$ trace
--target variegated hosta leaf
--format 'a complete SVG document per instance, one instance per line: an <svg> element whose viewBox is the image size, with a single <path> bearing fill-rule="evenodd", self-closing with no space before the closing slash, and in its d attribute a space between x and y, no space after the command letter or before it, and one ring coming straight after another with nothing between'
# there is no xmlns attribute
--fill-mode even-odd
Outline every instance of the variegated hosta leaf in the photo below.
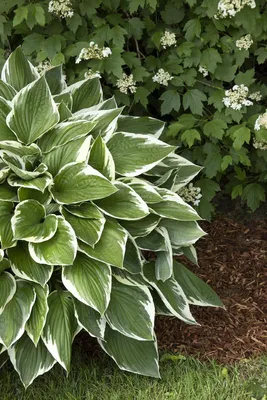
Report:
<svg viewBox="0 0 267 400"><path fill-rule="evenodd" d="M6 124L6 118L8 114L9 114L11 109L8 103L4 99L0 97L0 139L1 141L8 140L16 140L16 136Z"/></svg>
<svg viewBox="0 0 267 400"><path fill-rule="evenodd" d="M122 132L130 132L136 134L136 133L141 134L148 134L152 135L156 138L160 137L163 131L165 123L162 121L154 118L148 117L137 117L131 116L121 115L118 120L117 131Z"/></svg>
<svg viewBox="0 0 267 400"><path fill-rule="evenodd" d="M14 278L10 273L6 272L1 272L0 275L0 294L1 292L0 299L0 313L2 312L7 304L12 298L14 295L16 291L16 282Z"/></svg>
<svg viewBox="0 0 267 400"><path fill-rule="evenodd" d="M35 262L40 264L55 265L68 265L72 264L76 256L77 250L77 241L75 233L73 229L69 223L65 221L63 217L58 216L58 224L57 231L51 239L41 243L29 243L29 251L31 256Z"/></svg>
<svg viewBox="0 0 267 400"><path fill-rule="evenodd" d="M163 219L160 223L160 225L166 228L169 234L170 239L173 247L178 248L184 246L188 246L193 244L200 238L206 234L197 223L193 221L178 221L167 219Z"/></svg>
<svg viewBox="0 0 267 400"><path fill-rule="evenodd" d="M144 286L137 287L123 284L113 279L111 297L110 302L105 314L107 321L111 328L118 331L124 335L137 340L153 340L154 334L154 323L155 311L152 297L148 288Z"/></svg>
<svg viewBox="0 0 267 400"><path fill-rule="evenodd" d="M68 291L81 302L93 308L101 314L105 312L110 300L111 284L111 271L110 266L99 261L93 259L84 254L79 251L73 264L62 268L62 282Z"/></svg>
<svg viewBox="0 0 267 400"><path fill-rule="evenodd" d="M7 118L7 125L16 135L19 141L26 144L29 144L35 141L55 125L59 122L59 115L56 106L44 77L42 77L34 81L19 91L13 99L13 106L11 111Z"/></svg>
<svg viewBox="0 0 267 400"><path fill-rule="evenodd" d="M20 240L15 247L8 249L8 256L11 262L11 267L14 274L23 279L31 281L39 284L43 286L48 282L51 277L53 270L53 266L45 265L40 264L35 262L30 255L28 248L28 244Z"/></svg>
<svg viewBox="0 0 267 400"><path fill-rule="evenodd" d="M163 200L161 196L158 191L152 185L145 181L140 179L134 178L133 180L132 178L128 184L131 188L133 188L135 192L139 194L142 199L148 204L152 204L161 202Z"/></svg>
<svg viewBox="0 0 267 400"><path fill-rule="evenodd" d="M67 86L65 80L64 73L63 75L62 65L58 65L50 68L44 72L46 81L47 81L50 90L53 96L54 95L61 93L64 89L65 90Z"/></svg>
<svg viewBox="0 0 267 400"><path fill-rule="evenodd" d="M155 228L151 233L146 236L136 238L136 242L139 247L144 250L155 251L167 251L168 248L166 242L165 236L163 232L160 228Z"/></svg>
<svg viewBox="0 0 267 400"><path fill-rule="evenodd" d="M64 90L62 93L66 92L71 94L73 99L72 112L75 112L79 110L87 108L99 103L103 98L102 94L102 90L98 77L93 79L86 79L73 84Z"/></svg>
<svg viewBox="0 0 267 400"><path fill-rule="evenodd" d="M13 99L17 92L11 85L5 82L1 79L0 80L0 97L4 98L3 99L11 101Z"/></svg>
<svg viewBox="0 0 267 400"><path fill-rule="evenodd" d="M133 339L123 335L117 331L110 329L107 324L105 334L105 341L99 341L102 348L110 355L120 368L120 369L135 373L158 378L160 377L159 373L158 356L157 344L153 341L142 341Z"/></svg>
<svg viewBox="0 0 267 400"><path fill-rule="evenodd" d="M48 350L56 360L66 371L70 371L71 351L72 343L77 326L77 323L75 318L73 301L68 292L58 291L54 291L48 298L49 311L47 315L46 322L42 334L42 338Z"/></svg>
<svg viewBox="0 0 267 400"><path fill-rule="evenodd" d="M32 309L31 315L29 319L26 324L26 330L33 343L37 346L43 330L45 323L48 311L48 305L47 300L49 293L49 289L48 285L41 287L40 285L32 283L36 294L36 299Z"/></svg>
<svg viewBox="0 0 267 400"><path fill-rule="evenodd" d="M16 245L16 243L12 230L11 221L13 214L13 205L11 202L5 201L0 201L0 233L1 247L4 249L12 247Z"/></svg>
<svg viewBox="0 0 267 400"><path fill-rule="evenodd" d="M10 301L9 301L0 315L0 343L4 344L4 346L8 348L18 340L23 334L25 330L25 325L31 314L32 308L36 299L36 295L33 287L31 284L24 281L17 281L16 287L16 291Z"/></svg>
<svg viewBox="0 0 267 400"><path fill-rule="evenodd" d="M50 193L47 188L44 192L34 189L21 187L18 189L18 193L19 201L22 201L31 199L35 200L44 205L46 205L50 203L52 199L52 197L51 193Z"/></svg>
<svg viewBox="0 0 267 400"><path fill-rule="evenodd" d="M111 181L115 179L115 164L110 152L101 136L98 136L95 140L93 144L90 152L89 161L88 161L91 166L97 170L108 179Z"/></svg>
<svg viewBox="0 0 267 400"><path fill-rule="evenodd" d="M149 209L147 205L137 193L129 186L121 182L118 181L113 183L117 191L117 192L106 198L101 200L97 200L96 204L104 213L110 216L118 219L129 220L138 220L143 218L149 214Z"/></svg>
<svg viewBox="0 0 267 400"><path fill-rule="evenodd" d="M105 318L100 315L97 311L76 299L74 299L75 314L78 324L88 332L91 336L96 337L100 339L104 339L104 334L105 330L106 322Z"/></svg>
<svg viewBox="0 0 267 400"><path fill-rule="evenodd" d="M93 247L99 240L102 234L104 228L105 222L105 218L101 212L92 204L87 203L89 204L83 203L88 206L89 210L93 210L91 217L86 218L75 215L71 212L70 213L68 208L62 208L61 212L64 217L70 224L74 230L77 237L79 239ZM93 218L95 214L97 218ZM94 210L94 206L96 210Z"/></svg>
<svg viewBox="0 0 267 400"><path fill-rule="evenodd" d="M108 143L108 147L114 160L116 172L125 176L137 176L147 171L153 167L170 153L174 151L175 147L167 145L167 144L156 139L151 136L131 133L120 132L113 135L113 136Z"/></svg>
<svg viewBox="0 0 267 400"><path fill-rule="evenodd" d="M167 229L163 227L160 227L159 230L164 235L166 247L166 251L161 251L157 253L157 256L155 264L155 275L157 280L162 280L163 282L170 278L172 276L173 272L173 254L172 247L168 233Z"/></svg>
<svg viewBox="0 0 267 400"><path fill-rule="evenodd" d="M127 221L121 220L120 223L134 238L139 237L143 237L149 235L157 226L159 224L160 218L159 216L153 214L149 214L148 216L140 220L134 221Z"/></svg>
<svg viewBox="0 0 267 400"><path fill-rule="evenodd" d="M54 185L52 189L52 195L57 202L61 204L74 204L89 200L94 200L109 196L117 191L117 188L108 181L105 177L92 167L83 163L70 163L61 169L54 179Z"/></svg>
<svg viewBox="0 0 267 400"><path fill-rule="evenodd" d="M21 47L17 47L10 55L3 67L1 75L1 79L6 83L12 86L15 90L19 91L27 85L37 79L38 79L39 75L37 71L33 66L26 58L23 53Z"/></svg>
<svg viewBox="0 0 267 400"><path fill-rule="evenodd" d="M107 264L110 264L119 268L123 268L123 264L126 246L127 237L127 233L115 220L107 219L104 228L102 235L99 241L95 244L94 248L80 241L79 244L79 249L90 257L103 262Z"/></svg>
<svg viewBox="0 0 267 400"><path fill-rule="evenodd" d="M6 182L5 182L0 185L0 201L2 204L2 201L7 202L16 202L18 201L17 192L17 188L9 186Z"/></svg>
<svg viewBox="0 0 267 400"><path fill-rule="evenodd" d="M78 121L66 122L59 123L59 124L44 135L38 142L38 144L41 149L43 154L48 153L52 150L56 148L60 147L67 143L85 136L92 130L95 124L87 121L79 120Z"/></svg>
<svg viewBox="0 0 267 400"><path fill-rule="evenodd" d="M19 203L16 208L13 216L11 220L12 229L15 240L24 240L30 242L36 243L40 243L48 240L52 238L56 232L58 227L58 220L57 216L52 214L47 216L46 215L45 207L36 200L26 200Z"/></svg>
<svg viewBox="0 0 267 400"><path fill-rule="evenodd" d="M123 267L125 269L131 273L135 274L140 273L142 269L142 265L141 252L138 247L134 239L129 235L127 240L125 254L124 258Z"/></svg>
<svg viewBox="0 0 267 400"><path fill-rule="evenodd" d="M8 351L9 356L15 370L18 372L20 379L26 389L32 383L35 378L49 371L54 365L56 361L52 356L42 341L40 341L36 347L27 335L28 334L24 334L22 338L17 341Z"/></svg>
<svg viewBox="0 0 267 400"><path fill-rule="evenodd" d="M33 179L29 180L25 180L18 177L14 174L9 175L7 180L9 185L15 187L22 187L26 188L40 190L38 191L44 192L47 187L52 183L52 178L50 174L47 173L43 174L43 175Z"/></svg>
<svg viewBox="0 0 267 400"><path fill-rule="evenodd" d="M164 189L158 189L158 191L162 197L162 201L157 203L150 206L153 211L162 217L184 221L193 221L201 219L193 207L192 207L182 200L182 198L176 194L168 190Z"/></svg>
<svg viewBox="0 0 267 400"><path fill-rule="evenodd" d="M175 279L171 277L164 282L156 279L155 272L155 265L154 261L144 265L144 275L147 280L152 287L156 290L164 304L171 312L172 314L176 316L180 319L189 324L197 324L190 311L188 302L184 292L182 288Z"/></svg>
<svg viewBox="0 0 267 400"><path fill-rule="evenodd" d="M7 258L3 258L1 259L0 264L0 273L1 273L6 270L10 268L10 262ZM3 250L1 250L1 258L2 256L2 254Z"/></svg>
<svg viewBox="0 0 267 400"><path fill-rule="evenodd" d="M174 276L176 280L182 288L188 300L189 304L203 306L220 307L225 308L222 302L217 295L208 284L207 284L182 264L174 260Z"/></svg>

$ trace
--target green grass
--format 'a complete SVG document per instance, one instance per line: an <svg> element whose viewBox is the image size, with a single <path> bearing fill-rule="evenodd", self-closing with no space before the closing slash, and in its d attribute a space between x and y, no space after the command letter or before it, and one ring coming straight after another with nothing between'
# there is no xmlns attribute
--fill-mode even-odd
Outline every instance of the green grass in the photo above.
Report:
<svg viewBox="0 0 267 400"><path fill-rule="evenodd" d="M214 362L202 363L194 358L181 359L174 357L161 362L161 371L162 379L158 380L130 374L120 371L112 361L106 356L98 360L85 361L82 351L73 357L72 370L67 379L60 366L55 366L50 372L39 378L25 392L16 374L8 364L0 372L0 400L164 400L251 400L252 396L261 400L267 391L264 387L267 382L267 357L253 360L249 360L227 368L219 365Z"/></svg>

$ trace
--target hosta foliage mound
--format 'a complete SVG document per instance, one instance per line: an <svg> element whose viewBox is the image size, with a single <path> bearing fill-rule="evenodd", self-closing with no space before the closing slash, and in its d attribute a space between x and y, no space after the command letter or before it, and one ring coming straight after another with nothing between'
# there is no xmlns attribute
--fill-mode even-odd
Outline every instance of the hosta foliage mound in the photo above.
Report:
<svg viewBox="0 0 267 400"><path fill-rule="evenodd" d="M200 218L194 209L183 201L175 192L188 183L201 168L174 154L175 148L157 139L163 128L162 122L154 119L121 116L122 109L118 108L113 98L103 101L101 87L98 78L84 80L67 87L62 75L61 67L55 67L40 76L18 47L5 64L0 82L0 153L1 157L0 214L1 259L0 266L0 366L9 358L26 388L39 375L51 369L57 362L68 372L70 368L72 343L75 337L82 329L98 339L101 346L115 361L121 369L158 378L158 354L154 326L155 313L173 315L190 324L196 323L188 305L223 306L216 294L204 283L179 262L173 260L174 255L184 254L193 261L197 262L193 245L204 233L197 222ZM149 254L154 254L153 260L149 260Z"/></svg>

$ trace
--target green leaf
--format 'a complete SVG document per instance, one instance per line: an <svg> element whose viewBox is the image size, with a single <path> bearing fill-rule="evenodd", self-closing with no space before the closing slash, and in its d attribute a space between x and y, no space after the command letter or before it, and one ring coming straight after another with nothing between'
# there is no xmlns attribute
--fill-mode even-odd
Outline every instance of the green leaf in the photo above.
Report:
<svg viewBox="0 0 267 400"><path fill-rule="evenodd" d="M155 313L153 300L151 295L149 289L144 286L135 287L129 285L125 285L114 280L112 285L112 289L110 302L105 314L108 323L113 330L116 330L122 334L131 338L139 340L153 340L154 334L154 323Z"/></svg>
<svg viewBox="0 0 267 400"><path fill-rule="evenodd" d="M217 64L222 62L222 59L219 53L216 49L212 48L208 48L203 51L201 55L201 59L200 64L205 67L206 67L209 72L214 73L217 66Z"/></svg>
<svg viewBox="0 0 267 400"><path fill-rule="evenodd" d="M168 231L171 241L173 247L177 247L188 246L195 243L198 239L205 235L205 233L198 224L194 221L176 221L168 219L164 219L160 222L160 226L165 227Z"/></svg>
<svg viewBox="0 0 267 400"><path fill-rule="evenodd" d="M63 267L62 272L62 281L64 285L72 294L76 298L83 303L99 312L102 315L105 311L110 301L111 283L111 271L110 266L87 256L86 254L78 252L77 256L72 265Z"/></svg>
<svg viewBox="0 0 267 400"><path fill-rule="evenodd" d="M122 133L117 133L112 137L108 143L108 147L111 153L115 163L116 172L125 176L137 176L147 171L153 167L169 154L175 150L175 147L166 144L150 136L146 135L136 134L121 132Z"/></svg>
<svg viewBox="0 0 267 400"><path fill-rule="evenodd" d="M3 67L1 75L1 79L6 83L12 86L15 90L19 91L27 85L39 78L39 74L32 65L26 58L22 52L21 47L17 47L11 54L5 63Z"/></svg>
<svg viewBox="0 0 267 400"><path fill-rule="evenodd" d="M112 40L115 46L117 46L123 48L125 41L125 37L123 36L127 35L127 31L123 28L121 26L117 25L118 26L114 26L111 30Z"/></svg>
<svg viewBox="0 0 267 400"><path fill-rule="evenodd" d="M13 20L13 27L20 24L22 21L27 19L28 13L28 8L25 6L23 6L18 8L13 12L15 12L15 16Z"/></svg>
<svg viewBox="0 0 267 400"><path fill-rule="evenodd" d="M0 312L2 313L5 308L7 304L13 297L16 291L16 282L14 278L10 273L1 271L0 278L0 289L1 293L0 304Z"/></svg>
<svg viewBox="0 0 267 400"><path fill-rule="evenodd" d="M4 344L5 347L9 348L13 344L23 335L25 328L26 323L30 316L32 308L34 304L36 296L34 289L30 284L23 281L17 281L17 286L16 291L14 295L10 301L9 301L0 315L0 343Z"/></svg>
<svg viewBox="0 0 267 400"><path fill-rule="evenodd" d="M172 314L185 322L189 324L197 324L191 313L189 307L189 305L183 290L174 278L171 277L164 282L156 279L155 274L155 265L154 261L144 265L144 275L146 279L149 283L157 292L164 304L169 310Z"/></svg>
<svg viewBox="0 0 267 400"><path fill-rule="evenodd" d="M53 272L53 266L42 265L34 261L30 256L27 243L20 241L15 247L8 249L8 256L10 260L11 264L11 268L14 274L20 278L28 280L39 284L44 287L49 280Z"/></svg>
<svg viewBox="0 0 267 400"><path fill-rule="evenodd" d="M120 369L139 374L159 378L158 354L156 342L150 341L142 341L133 339L125 336L118 332L113 330L107 326L105 333L105 341L98 341L107 354L111 356Z"/></svg>
<svg viewBox="0 0 267 400"><path fill-rule="evenodd" d="M128 33L129 37L134 37L138 40L140 40L142 38L142 34L143 30L145 27L145 25L143 21L136 17L128 19L128 27L127 25Z"/></svg>
<svg viewBox="0 0 267 400"><path fill-rule="evenodd" d="M45 207L36 200L26 200L19 203L15 210L14 215L11 220L12 228L15 240L24 240L29 242L38 243L46 241L52 238L57 230L58 224L57 215L50 215L46 216Z"/></svg>
<svg viewBox="0 0 267 400"><path fill-rule="evenodd" d="M221 307L224 308L223 304L217 295L207 283L206 283L182 264L174 260L174 276L179 285L183 288L183 290L188 300L189 304L201 306Z"/></svg>
<svg viewBox="0 0 267 400"><path fill-rule="evenodd" d="M250 133L250 129L244 126L236 126L238 127L233 127L235 128L231 135L234 141L233 144L234 149L236 150L240 150L242 146L245 142L249 144L251 135Z"/></svg>
<svg viewBox="0 0 267 400"><path fill-rule="evenodd" d="M13 214L13 204L7 201L0 201L0 232L1 248L4 249L12 247L16 245L16 242L14 238L11 225L11 221Z"/></svg>
<svg viewBox="0 0 267 400"><path fill-rule="evenodd" d="M201 219L195 210L190 205L183 201L181 197L177 194L165 189L159 189L159 193L161 194L163 201L157 203L150 206L153 211L162 217L184 221L193 221Z"/></svg>
<svg viewBox="0 0 267 400"><path fill-rule="evenodd" d="M83 205L88 207L88 211L96 209L99 213L96 218L92 215L87 218L75 215L71 212L69 212L69 208L65 209L64 207L61 211L64 217L70 224L74 230L77 237L79 239L91 246L94 247L99 240L102 234L106 220L100 211L92 204L88 204L84 203Z"/></svg>
<svg viewBox="0 0 267 400"><path fill-rule="evenodd" d="M118 219L129 220L137 220L143 218L149 214L149 209L147 205L137 193L129 186L121 182L118 181L113 184L118 189L118 191L105 199L100 200L95 203L105 214Z"/></svg>
<svg viewBox="0 0 267 400"><path fill-rule="evenodd" d="M71 354L72 343L77 326L76 320L75 318L73 301L68 292L58 291L53 291L48 298L49 311L47 315L46 322L42 334L42 338L47 348L51 354L56 360L67 372L70 370Z"/></svg>
<svg viewBox="0 0 267 400"><path fill-rule="evenodd" d="M45 12L41 4L34 4L35 13L34 11L34 13L35 19L38 25L43 26L44 26L46 21L45 16Z"/></svg>
<svg viewBox="0 0 267 400"><path fill-rule="evenodd" d="M175 90L167 90L161 95L159 99L163 101L162 105L161 106L161 115L169 114L172 110L179 111L181 104L180 97L179 93Z"/></svg>
<svg viewBox="0 0 267 400"><path fill-rule="evenodd" d="M49 293L49 288L47 284L43 287L37 284L31 284L34 288L36 295L36 299L32 309L31 315L29 319L26 324L26 330L28 335L35 345L36 347L39 342L45 323L48 312L48 305L47 300Z"/></svg>
<svg viewBox="0 0 267 400"><path fill-rule="evenodd" d="M75 233L71 226L63 217L57 216L58 220L58 226L57 230L55 234L51 239L41 243L29 243L29 251L31 256L35 262L40 264L55 265L68 265L72 264L76 256L77 250L77 241Z"/></svg>
<svg viewBox="0 0 267 400"><path fill-rule="evenodd" d="M109 182L102 174L90 166L83 163L70 163L61 169L54 179L54 185L52 188L52 194L55 200L60 204L70 204L77 203L89 200L94 200L103 198L111 195L117 191L116 187Z"/></svg>
<svg viewBox="0 0 267 400"><path fill-rule="evenodd" d="M38 376L43 374L51 369L56 362L41 340L36 347L35 346L28 336L25 333L24 336L17 342L8 351L9 356L14 368L18 373L21 381L26 389Z"/></svg>
<svg viewBox="0 0 267 400"><path fill-rule="evenodd" d="M189 108L193 114L202 115L203 109L203 103L201 103L207 99L205 94L197 89L191 89L187 91L183 97L183 106L185 110Z"/></svg>
<svg viewBox="0 0 267 400"><path fill-rule="evenodd" d="M221 167L222 171L225 171L228 167L229 166L233 164L233 160L231 156L229 155L225 155L227 156L224 156L222 160Z"/></svg>
<svg viewBox="0 0 267 400"><path fill-rule="evenodd" d="M185 34L185 38L187 41L191 41L196 37L200 37L201 31L201 25L199 19L191 19L185 24L184 28Z"/></svg>
<svg viewBox="0 0 267 400"><path fill-rule="evenodd" d="M115 164L111 154L104 141L101 137L102 136L98 136L95 140L91 148L88 162L91 166L97 170L108 179L111 180L109 181L115 180Z"/></svg>
<svg viewBox="0 0 267 400"><path fill-rule="evenodd" d="M105 319L101 317L99 313L92 308L79 301L75 298L74 301L75 315L79 325L87 331L91 336L96 337L100 339L104 339L105 323Z"/></svg>
<svg viewBox="0 0 267 400"><path fill-rule="evenodd" d="M195 141L196 140L197 140L201 141L201 137L199 132L195 129L192 129L184 131L182 135L181 136L181 140L186 142L188 144L189 148L192 147Z"/></svg>
<svg viewBox="0 0 267 400"><path fill-rule="evenodd" d="M7 118L7 125L16 135L20 141L26 144L30 144L40 137L55 125L59 120L59 116L57 108L44 77L41 78L31 83L21 90L13 99L13 107Z"/></svg>
<svg viewBox="0 0 267 400"><path fill-rule="evenodd" d="M218 139L220 140L222 139L224 134L224 130L227 129L227 124L222 120L218 119L214 119L211 121L207 122L204 126L203 130L205 135L209 137L213 137Z"/></svg>
<svg viewBox="0 0 267 400"><path fill-rule="evenodd" d="M119 268L123 268L123 263L126 245L127 237L127 232L114 220L108 219L105 224L103 232L101 237L99 241L95 244L94 248L82 242L79 242L79 250L83 252L89 256L95 259L103 262L107 264L110 264Z"/></svg>
<svg viewBox="0 0 267 400"><path fill-rule="evenodd" d="M247 201L248 208L249 206L253 212L260 206L261 201L265 201L266 197L264 189L260 184L256 183L252 183L247 185L246 185L243 191L242 195L242 199Z"/></svg>
<svg viewBox="0 0 267 400"><path fill-rule="evenodd" d="M88 135L95 125L95 123L90 122L82 120L77 120L79 121L63 122L59 123L56 127L52 129L48 132L38 141L38 145L42 151L42 153L48 153L52 150L62 146L74 140L84 137Z"/></svg>

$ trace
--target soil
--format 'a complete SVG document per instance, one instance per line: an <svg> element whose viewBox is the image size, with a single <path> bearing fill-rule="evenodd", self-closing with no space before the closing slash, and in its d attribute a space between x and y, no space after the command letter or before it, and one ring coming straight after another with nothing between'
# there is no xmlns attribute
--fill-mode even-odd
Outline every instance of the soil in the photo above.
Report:
<svg viewBox="0 0 267 400"><path fill-rule="evenodd" d="M226 307L226 311L218 308L204 308L191 306L192 313L201 326L188 326L176 318L164 317L158 317L156 321L156 332L159 344L159 349L187 355L196 355L201 359L213 359L222 363L228 363L265 353L267 349L267 219L249 219L243 224L224 217L218 217L210 224L206 222L201 225L209 234L199 241L197 247L199 259L199 266L185 262L198 276L211 285L220 297Z"/></svg>

